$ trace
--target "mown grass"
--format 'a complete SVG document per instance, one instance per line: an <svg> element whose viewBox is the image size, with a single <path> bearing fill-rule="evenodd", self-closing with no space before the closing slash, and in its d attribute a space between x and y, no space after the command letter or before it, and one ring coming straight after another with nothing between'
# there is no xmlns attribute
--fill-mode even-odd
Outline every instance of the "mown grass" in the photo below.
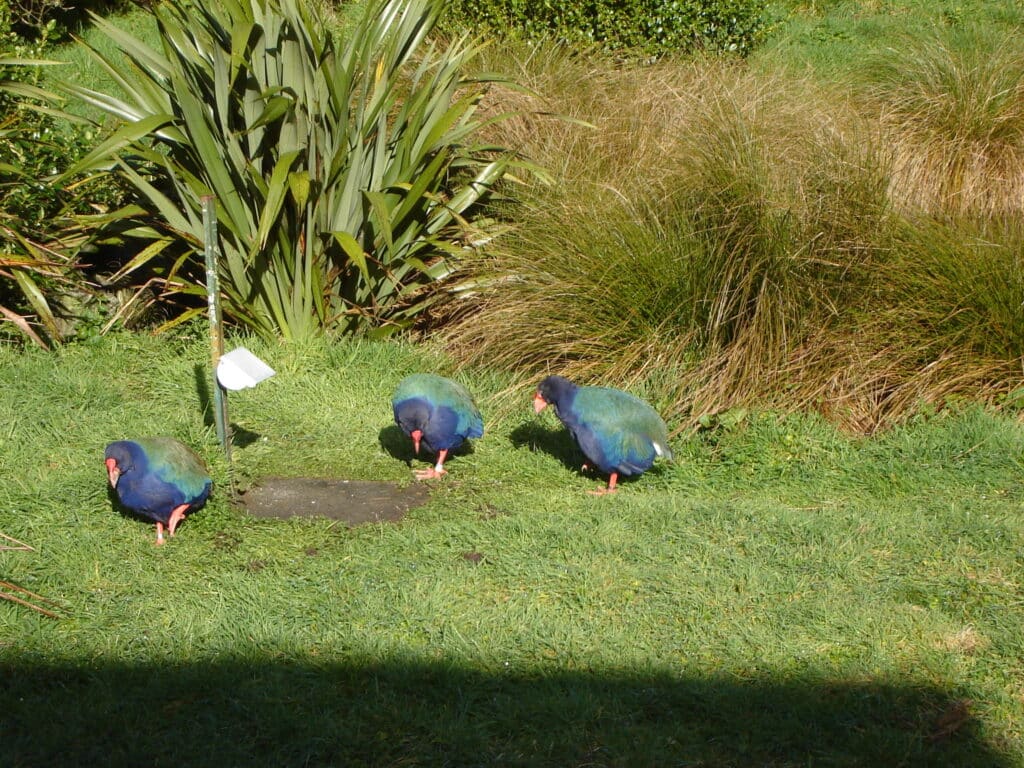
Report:
<svg viewBox="0 0 1024 768"><path fill-rule="evenodd" d="M35 551L0 553L0 576L59 602L63 618L52 621L11 603L0 603L0 683L4 760L9 765L771 765L1024 765L1021 558L1021 425L974 406L931 415L872 439L850 439L817 418L738 413L722 427L675 439L676 462L656 468L608 499L587 495L600 479L579 473L579 458L553 419L533 417L527 388L511 389L508 377L467 371L459 375L478 396L488 429L434 487L430 502L399 523L348 528L323 519L251 519L233 505L229 490L272 474L410 481L409 466L389 448L389 393L402 374L417 370L453 371L446 357L407 345L344 341L281 346L242 340L278 372L257 388L229 396L239 441L229 470L201 413L205 342L199 333L174 340L118 335L48 354L0 349L0 530L35 547ZM153 547L151 525L119 514L105 485L101 449L112 438L161 432L195 445L211 465L217 488L211 503L162 548Z"/></svg>
<svg viewBox="0 0 1024 768"><path fill-rule="evenodd" d="M842 82L872 65L874 58L882 51L903 49L909 35L918 38L933 36L937 31L985 28L996 34L1015 32L1024 20L1024 7L1015 0L959 0L955 2L933 2L929 0L777 0L768 4L769 34L753 54L751 61L772 71L780 67L803 75L810 72L822 80Z"/></svg>

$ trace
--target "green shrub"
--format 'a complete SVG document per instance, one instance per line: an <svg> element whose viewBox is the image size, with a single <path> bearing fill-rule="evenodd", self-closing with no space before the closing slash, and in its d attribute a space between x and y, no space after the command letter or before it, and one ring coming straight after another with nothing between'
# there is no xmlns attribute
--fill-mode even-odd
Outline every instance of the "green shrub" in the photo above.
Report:
<svg viewBox="0 0 1024 768"><path fill-rule="evenodd" d="M10 22L10 27L19 37L31 41L47 40L53 42L67 39L70 32L79 30L87 20L87 13L92 12L101 14L124 10L129 7L132 0L86 0L82 2L68 3L61 0L0 0L0 15L7 14Z"/></svg>
<svg viewBox="0 0 1024 768"><path fill-rule="evenodd" d="M528 0L459 0L452 5L447 22L450 26L474 28L482 26L494 32L510 33L532 39L551 37L573 44L595 44L608 49L622 51L627 50L653 56L701 49L719 52L749 53L764 29L765 0L578 0L566 2L532 2Z"/></svg>
<svg viewBox="0 0 1024 768"><path fill-rule="evenodd" d="M460 71L477 50L458 41L441 50L426 42L442 6L441 0L389 0L371 3L344 46L297 0L244 0L222 4L171 0L155 8L163 50L156 50L106 22L96 21L126 54L127 62L92 49L127 95L120 99L69 83L66 91L124 121L124 125L77 167L79 171L115 163L138 190L158 226L149 231L155 243L129 265L132 269L182 246L187 252L167 273L166 285L175 291L201 292L203 288L185 277L181 264L202 266L205 237L201 207L204 196L216 197L225 310L236 320L267 336L304 337L323 329L402 328L420 310L423 293L452 270L445 256L457 258L474 237L475 204L505 172L506 156L498 150L473 144L474 116L485 78L470 82Z"/></svg>
<svg viewBox="0 0 1024 768"><path fill-rule="evenodd" d="M82 219L102 206L120 204L119 189L104 178L75 178L56 184L53 179L95 145L93 129L62 119L39 86L40 68L32 64L48 54L50 46L45 28L37 40L28 42L12 31L8 7L0 3L0 315L36 344L46 346L76 333L76 307L94 293L83 274L80 253L96 235L96 229Z"/></svg>

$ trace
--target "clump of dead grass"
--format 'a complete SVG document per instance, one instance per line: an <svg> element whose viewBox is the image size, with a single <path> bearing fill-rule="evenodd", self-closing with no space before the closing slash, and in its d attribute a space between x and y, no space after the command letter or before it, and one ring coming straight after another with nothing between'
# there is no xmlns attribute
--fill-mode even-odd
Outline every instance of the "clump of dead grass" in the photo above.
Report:
<svg viewBox="0 0 1024 768"><path fill-rule="evenodd" d="M907 182L899 148L891 149L884 120L842 94L789 74L762 75L733 63L692 60L636 68L556 50L535 52L518 75L529 91L510 93L518 118L494 123L495 143L515 148L551 172L550 183L525 183L505 213L516 225L468 270L466 298L448 315L443 341L463 363L501 367L530 376L553 370L585 381L612 383L642 390L680 425L691 423L701 415L755 402L785 409L815 408L849 429L872 432L921 406L965 393L992 400L1022 385L1024 278L1019 260L1020 216L944 217L905 204L914 194L893 192Z"/></svg>
<svg viewBox="0 0 1024 768"><path fill-rule="evenodd" d="M893 199L903 206L943 214L977 213L986 216L1020 212L1024 206L1024 54L1018 36L979 27L938 28L932 35L907 39L904 45L881 56L876 66L869 68L871 80L870 92L882 114L882 120L894 150Z"/></svg>
<svg viewBox="0 0 1024 768"><path fill-rule="evenodd" d="M944 650L969 656L985 649L990 645L990 641L972 625L968 625L960 629L943 634L938 640L937 645Z"/></svg>

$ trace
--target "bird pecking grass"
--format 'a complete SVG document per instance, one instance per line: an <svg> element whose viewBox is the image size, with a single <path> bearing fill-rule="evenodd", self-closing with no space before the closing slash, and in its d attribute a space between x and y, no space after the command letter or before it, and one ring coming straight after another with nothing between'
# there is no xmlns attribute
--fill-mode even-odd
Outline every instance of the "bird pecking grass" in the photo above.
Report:
<svg viewBox="0 0 1024 768"><path fill-rule="evenodd" d="M228 467L205 420L194 368L208 360L202 333L175 340L119 335L47 354L0 349L0 530L36 548L32 553L0 553L0 577L60 602L65 616L54 621L13 604L0 604L0 696L5 760L14 765L571 765L1022 765L1024 704L1020 687L1023 428L1016 420L975 407L936 413L869 439L844 436L819 418L749 412L674 441L675 457L603 499L585 493L600 481L579 471L579 458L552 416L531 414L530 391L492 373L460 372L441 354L401 344L328 339L284 346L240 339L278 372L274 379L230 397L231 417L241 438ZM421 369L453 375L473 390L485 418L485 436L450 461L450 476L433 484L430 501L398 523L347 528L327 519L251 519L233 504L230 491L270 474L411 480L410 468L382 447L381 432L390 425L390 390L404 375ZM192 444L212 467L214 496L164 547L153 547L150 525L120 514L104 484L103 445L115 437L163 433Z"/></svg>

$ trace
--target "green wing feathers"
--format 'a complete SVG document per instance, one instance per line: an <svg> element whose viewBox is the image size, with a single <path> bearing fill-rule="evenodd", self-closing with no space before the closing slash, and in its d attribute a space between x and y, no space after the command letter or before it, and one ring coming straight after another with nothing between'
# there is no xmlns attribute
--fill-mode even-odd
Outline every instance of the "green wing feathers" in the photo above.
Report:
<svg viewBox="0 0 1024 768"><path fill-rule="evenodd" d="M586 423L596 431L608 435L617 435L620 441L620 451L637 455L646 455L653 444L655 451L658 455L668 459L672 458L666 424L658 413L646 402L624 391L605 387L581 387L577 393L574 404L579 412L586 414Z"/></svg>
<svg viewBox="0 0 1024 768"><path fill-rule="evenodd" d="M135 440L146 453L152 470L162 479L175 484L188 494L199 495L207 484L211 481L208 471L202 460L192 449L175 439L167 437L148 437Z"/></svg>
<svg viewBox="0 0 1024 768"><path fill-rule="evenodd" d="M463 432L472 437L480 437L483 433L483 425L482 416L470 392L459 382L434 374L423 373L409 375L399 383L393 398L394 402L417 397L426 399L436 407L447 407L458 415L458 431Z"/></svg>

